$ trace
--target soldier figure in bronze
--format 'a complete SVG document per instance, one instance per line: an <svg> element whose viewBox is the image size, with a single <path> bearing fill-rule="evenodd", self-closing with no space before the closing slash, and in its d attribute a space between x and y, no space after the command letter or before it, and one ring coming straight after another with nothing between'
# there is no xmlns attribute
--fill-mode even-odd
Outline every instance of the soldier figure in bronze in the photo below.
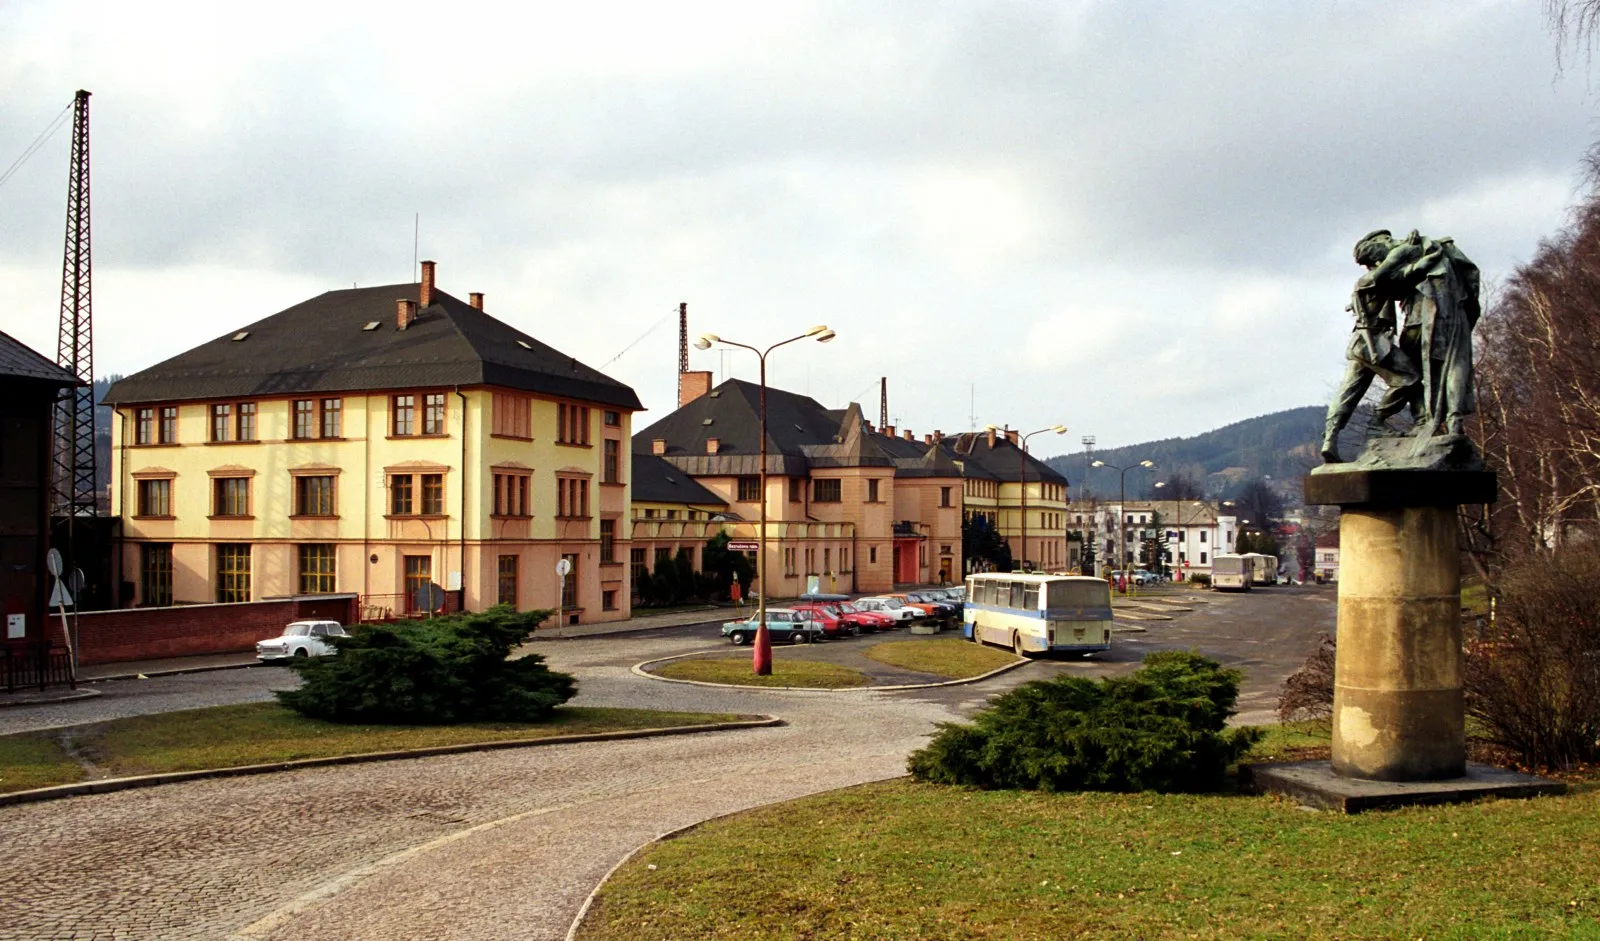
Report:
<svg viewBox="0 0 1600 941"><path fill-rule="evenodd" d="M1447 238L1432 240L1414 231L1399 241L1387 230L1377 230L1363 237L1355 246L1354 259L1369 270L1357 280L1350 307L1357 321L1347 353L1349 364L1339 392L1329 406L1321 455L1328 464L1341 462L1336 439L1375 377L1382 377L1389 387L1374 416L1380 424L1408 408L1415 423L1409 455L1391 455L1384 463L1393 463L1394 457L1431 461L1426 452L1441 450L1462 459L1462 418L1473 411L1471 332L1481 313L1479 300L1480 278L1478 268Z"/></svg>

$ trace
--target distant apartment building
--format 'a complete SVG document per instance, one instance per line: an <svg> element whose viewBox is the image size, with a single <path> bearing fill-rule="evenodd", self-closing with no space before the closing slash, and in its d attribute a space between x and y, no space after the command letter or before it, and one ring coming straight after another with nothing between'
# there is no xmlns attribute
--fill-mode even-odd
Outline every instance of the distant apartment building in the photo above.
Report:
<svg viewBox="0 0 1600 941"><path fill-rule="evenodd" d="M326 292L116 382L105 398L113 408L113 512L124 518L121 565L135 605L241 601L336 592L360 594L365 617L398 615L445 604L479 610L503 601L524 608L554 608L564 598L566 622L619 620L629 616L628 557L632 413L642 407L633 390L485 312L482 293L464 302L436 287L434 262L422 262L422 282Z"/></svg>
<svg viewBox="0 0 1600 941"><path fill-rule="evenodd" d="M1233 551L1238 532L1237 517L1222 512L1219 504L1207 501L1180 500L1176 501L1130 501L1126 503L1099 501L1073 505L1068 528L1082 533L1086 544L1094 546L1096 574L1119 568L1137 568L1143 565L1141 550L1146 539L1157 539L1162 560L1174 578L1184 578L1194 574L1210 575L1214 555ZM1118 563L1118 551L1124 552L1122 563ZM1074 555L1075 567L1082 561Z"/></svg>
<svg viewBox="0 0 1600 941"><path fill-rule="evenodd" d="M1337 582L1339 578L1340 543L1338 530L1316 536L1314 546L1313 576L1325 582Z"/></svg>
<svg viewBox="0 0 1600 941"><path fill-rule="evenodd" d="M759 385L731 379L711 389L707 373L682 373L679 408L634 435L634 452L658 458L720 502L712 505L698 492L675 506L682 512L725 506L717 526L704 526L706 538L725 528L737 541L757 541L763 501L768 518L766 565L769 597L794 597L814 583L821 591L872 592L889 590L895 585L957 580L961 571L961 470L934 446L874 433L856 405L830 410L811 398L778 389L766 389L767 487L761 488L761 418ZM633 539L666 550L664 540L695 527L669 527L662 517L644 515L650 508L665 514L669 505L642 503L633 520Z"/></svg>

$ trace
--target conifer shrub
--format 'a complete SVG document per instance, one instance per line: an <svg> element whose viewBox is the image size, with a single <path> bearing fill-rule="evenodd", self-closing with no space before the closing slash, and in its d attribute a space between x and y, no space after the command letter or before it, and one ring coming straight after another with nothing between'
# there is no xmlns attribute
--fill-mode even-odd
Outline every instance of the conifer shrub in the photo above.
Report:
<svg viewBox="0 0 1600 941"><path fill-rule="evenodd" d="M1227 771L1259 738L1259 730L1224 728L1236 704L1241 674L1195 653L1170 651L1148 654L1135 674L1096 681L1070 676L1028 683L995 699L968 724L943 723L929 744L911 756L908 766L914 778L926 782L974 786L990 789L1202 792L1221 788Z"/></svg>
<svg viewBox="0 0 1600 941"><path fill-rule="evenodd" d="M276 693L283 705L312 718L345 723L436 725L478 721L541 721L577 693L574 677L550 670L536 653L508 660L511 649L524 641L552 611L517 612L505 604L480 613L363 626L348 637L329 638L338 648L337 656L293 661L302 678L301 689Z"/></svg>

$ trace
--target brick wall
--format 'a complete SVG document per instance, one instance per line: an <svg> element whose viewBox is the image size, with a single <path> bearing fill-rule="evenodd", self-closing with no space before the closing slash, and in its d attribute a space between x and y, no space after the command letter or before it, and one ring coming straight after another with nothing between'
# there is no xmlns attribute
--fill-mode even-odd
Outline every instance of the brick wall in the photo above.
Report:
<svg viewBox="0 0 1600 941"><path fill-rule="evenodd" d="M130 609L83 613L79 618L79 663L85 665L124 661L249 651L257 641L280 634L282 627L295 619L326 618L346 624L354 623L356 596L335 595L312 599L290 599L233 604L212 604Z"/></svg>

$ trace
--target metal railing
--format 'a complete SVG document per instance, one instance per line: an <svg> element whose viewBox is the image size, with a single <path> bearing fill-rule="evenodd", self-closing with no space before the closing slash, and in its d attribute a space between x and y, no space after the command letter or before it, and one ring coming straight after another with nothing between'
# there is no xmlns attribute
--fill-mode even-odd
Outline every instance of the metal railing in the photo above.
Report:
<svg viewBox="0 0 1600 941"><path fill-rule="evenodd" d="M358 597L358 615L360 623L364 623L423 618L428 617L428 612L419 608L415 603L416 598L404 593L364 594ZM443 607L434 613L438 615L456 613L460 608L458 591L444 591Z"/></svg>
<svg viewBox="0 0 1600 941"><path fill-rule="evenodd" d="M35 687L42 689L52 685L75 686L70 653L65 647L52 647L41 644L0 647L0 686L8 693L24 688Z"/></svg>

